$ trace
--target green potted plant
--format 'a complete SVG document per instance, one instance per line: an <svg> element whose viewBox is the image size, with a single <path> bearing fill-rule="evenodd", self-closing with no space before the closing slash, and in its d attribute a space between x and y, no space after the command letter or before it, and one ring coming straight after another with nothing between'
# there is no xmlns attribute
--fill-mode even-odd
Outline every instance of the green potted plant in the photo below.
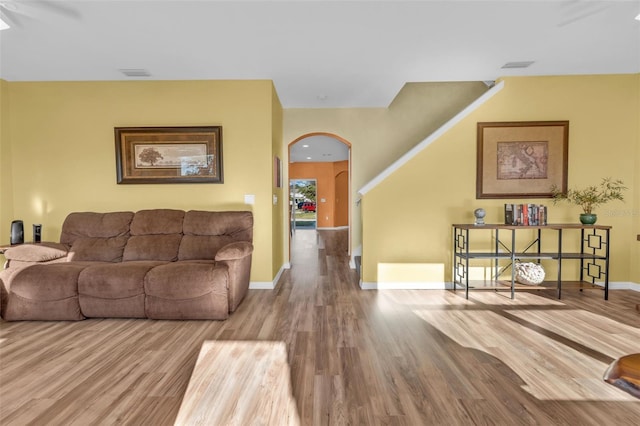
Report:
<svg viewBox="0 0 640 426"><path fill-rule="evenodd" d="M556 185L552 185L551 192L554 204L560 201L565 201L580 206L584 212L580 216L581 223L586 224L595 224L597 220L597 215L593 212L594 208L613 200L617 200L624 201L623 191L627 189L622 180L613 180L610 178L603 178L599 185L592 185L582 189L568 189L566 193L562 192Z"/></svg>

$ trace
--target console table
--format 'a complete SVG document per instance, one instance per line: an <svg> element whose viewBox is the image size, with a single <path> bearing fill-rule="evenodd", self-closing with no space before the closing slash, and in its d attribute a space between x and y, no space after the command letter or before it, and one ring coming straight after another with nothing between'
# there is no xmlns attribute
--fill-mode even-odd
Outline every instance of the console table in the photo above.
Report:
<svg viewBox="0 0 640 426"><path fill-rule="evenodd" d="M598 288L602 289L602 285L597 285L596 280L604 283L604 299L608 300L610 232L612 226L571 224L553 224L533 226L520 226L496 224L475 225L471 224L453 224L453 286L454 292L459 285L465 289L465 296L468 300L469 289L477 289L510 290L513 300L516 288L529 289L557 289L557 298L561 298L563 288ZM555 261L558 269L556 280L548 280L539 285L525 285L517 283L515 277L515 263L520 260L540 263L544 260ZM489 260L492 265L492 274L490 280L479 281L470 281L469 276L470 261ZM567 281L562 279L562 269L563 261L579 261L580 269L578 281ZM485 250L470 249L471 237L481 231L490 232L492 241ZM562 241L579 236L579 250L566 251ZM552 238L550 245L556 246L554 250L541 250L543 236ZM499 278L511 269L510 277L503 279ZM529 237L524 240L520 234L528 231Z"/></svg>

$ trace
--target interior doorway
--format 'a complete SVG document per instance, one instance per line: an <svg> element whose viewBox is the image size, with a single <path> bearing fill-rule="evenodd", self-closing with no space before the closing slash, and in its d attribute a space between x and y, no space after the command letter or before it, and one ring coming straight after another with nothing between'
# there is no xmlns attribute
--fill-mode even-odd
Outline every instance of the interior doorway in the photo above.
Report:
<svg viewBox="0 0 640 426"><path fill-rule="evenodd" d="M317 183L315 179L290 179L289 187L290 199L290 224L292 233L299 229L316 229L317 225Z"/></svg>
<svg viewBox="0 0 640 426"><path fill-rule="evenodd" d="M335 178L335 223L336 227L343 227L349 225L349 176L348 171L339 171Z"/></svg>

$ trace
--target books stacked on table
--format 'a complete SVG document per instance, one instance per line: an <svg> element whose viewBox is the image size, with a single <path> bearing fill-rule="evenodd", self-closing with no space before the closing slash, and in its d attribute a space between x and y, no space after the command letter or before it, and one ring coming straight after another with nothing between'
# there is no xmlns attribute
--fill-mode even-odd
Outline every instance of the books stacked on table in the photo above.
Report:
<svg viewBox="0 0 640 426"><path fill-rule="evenodd" d="M547 225L547 208L545 205L535 204L504 204L505 220L505 224L507 225L530 226Z"/></svg>

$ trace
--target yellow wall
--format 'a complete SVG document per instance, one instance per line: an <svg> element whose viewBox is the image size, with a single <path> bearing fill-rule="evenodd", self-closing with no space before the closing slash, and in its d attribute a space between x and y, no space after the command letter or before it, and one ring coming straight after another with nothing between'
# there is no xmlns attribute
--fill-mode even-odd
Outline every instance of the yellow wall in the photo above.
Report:
<svg viewBox="0 0 640 426"><path fill-rule="evenodd" d="M481 82L457 82L453 83L412 83L406 84L388 108L284 109L284 142L288 144L303 135L315 132L327 132L338 136L351 143L351 248L355 249L362 244L362 230L361 211L356 201L360 198L356 191L405 153L486 91L487 87Z"/></svg>
<svg viewBox="0 0 640 426"><path fill-rule="evenodd" d="M12 196L11 175L12 171L11 158L11 147L9 139L9 108L8 83L4 80L0 79L0 245L9 243L10 223L13 219L13 212L11 200Z"/></svg>
<svg viewBox="0 0 640 426"><path fill-rule="evenodd" d="M251 281L271 281L289 254L286 233L287 189L272 186L273 157L277 155L287 164L286 144L301 135L317 131L332 132L352 143L352 247L364 244L364 281L376 281L376 263L408 262L446 264L445 272L450 275L450 223L471 221L473 208L485 207L490 218L499 218L504 200L475 200L475 125L476 121L571 120L569 184L587 184L607 175L623 178L630 188L626 204L610 204L600 209L600 222L614 225L612 279L640 282L640 250L635 236L640 233L640 125L639 121L640 75L527 78L509 78L505 89L368 195L358 208L356 191L392 162L486 90L481 83L407 84L389 109L282 109L270 81L102 82L13 83L0 80L0 242L8 243L10 220L24 219L27 239L31 239L31 223L44 223L44 239L58 239L61 223L68 212L78 210L110 211L162 207L191 209L252 209L256 220L256 247ZM116 185L113 126L222 125L225 184ZM575 221L576 207L552 206L552 221ZM256 194L255 207L243 205L243 194ZM283 182L288 182L287 167L283 167ZM273 205L272 195L278 195L278 205ZM530 200L549 204L550 200Z"/></svg>
<svg viewBox="0 0 640 426"><path fill-rule="evenodd" d="M9 117L2 115L2 211L11 210L16 217L24 220L27 240L31 239L31 223L42 223L44 240L58 240L63 219L71 211L105 211L165 208L215 210L253 210L255 224L252 281L270 281L274 278L273 253L281 252L281 241L273 240L272 174L273 150L281 133L279 102L274 99L273 84L268 81L128 81L122 82L12 82L2 84L9 96ZM158 184L116 185L114 127L129 126L189 126L194 125L222 125L224 184ZM4 181L5 165L14 168L9 190L14 194L5 193ZM255 194L255 206L244 205L244 194ZM1 228L8 228L8 217L2 216ZM4 132L8 132L10 147L6 146ZM7 148L11 150L9 160L5 158Z"/></svg>
<svg viewBox="0 0 640 426"><path fill-rule="evenodd" d="M288 257L288 253L285 253L284 240L285 228L284 223L284 211L282 207L288 205L287 185L284 179L284 169L286 166L283 161L282 120L283 111L278 97L274 87L272 87L272 170L272 194L275 198L272 199L272 251L273 255L272 264L272 277L276 276ZM281 188L276 187L275 180L275 163L274 161L276 157L280 159L281 179Z"/></svg>
<svg viewBox="0 0 640 426"><path fill-rule="evenodd" d="M640 241L636 239L640 237L640 141L636 140L635 149L635 177L633 183L634 200L631 211L633 220L633 233L636 237L635 243L630 244L631 268L631 282L640 283L640 258ZM636 74L636 88L635 109L639 112L636 116L637 130L637 134L640 135L640 118L637 117L640 115L640 74Z"/></svg>
<svg viewBox="0 0 640 426"><path fill-rule="evenodd" d="M638 230L638 147L640 143L638 95L639 75L618 75L614 76L586 76L519 78L507 78L503 89L401 168L365 195L362 205L363 227L363 282L376 282L378 265L384 263L425 263L445 265L446 279L451 281L451 223L472 223L474 209L481 207L487 211L486 221L492 223L503 222L503 203L523 200L475 200L476 146L476 122L506 121L570 120L568 181L570 187L598 183L602 177L609 176L622 179L632 189L626 193L627 203L613 202L599 209L599 224L612 225L611 281L637 281L637 269L632 276L632 264L638 263L637 251L629 248L636 244L634 229ZM525 201L550 205L549 222L577 222L579 208L567 205L553 206L549 199L529 199Z"/></svg>

